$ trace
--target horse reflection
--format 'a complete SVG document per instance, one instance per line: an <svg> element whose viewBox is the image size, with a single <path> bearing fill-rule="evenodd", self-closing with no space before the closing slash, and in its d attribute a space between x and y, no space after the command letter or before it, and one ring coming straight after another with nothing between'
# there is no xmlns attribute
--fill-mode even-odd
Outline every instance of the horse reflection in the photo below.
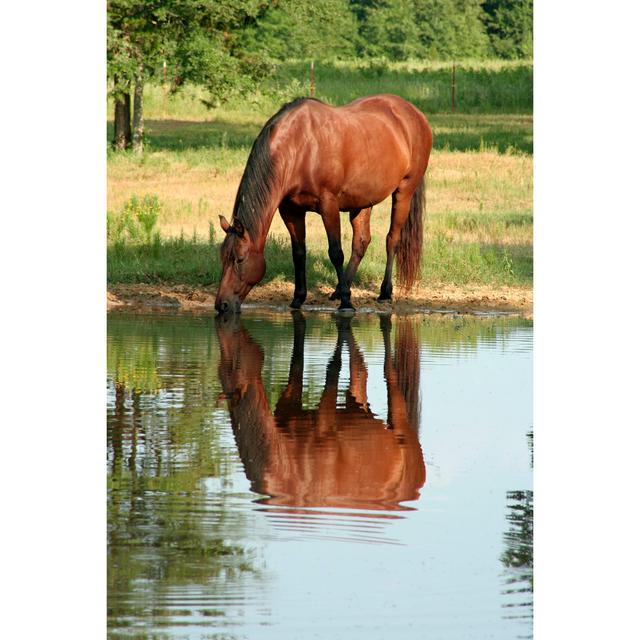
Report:
<svg viewBox="0 0 640 640"><path fill-rule="evenodd" d="M367 367L352 331L350 318L339 317L336 322L338 331L337 342L326 371L325 385L317 408L307 408L303 402L303 379L306 321L298 311L293 322L294 340L288 382L272 413L261 376L264 354L238 319L218 320L217 328L221 351L219 375L228 404L233 431L242 461L253 491L270 496L261 501L266 504L302 507L336 507L377 510L407 509L399 503L417 499L427 476L417 433L418 415L419 358L416 337L408 320L400 321L396 331L395 355L391 354L391 321L389 317L380 317L384 348L384 376L387 388L388 416L386 423L371 412L367 399ZM349 385L344 402L339 402L338 385L343 363L341 355L346 344L349 355Z"/></svg>

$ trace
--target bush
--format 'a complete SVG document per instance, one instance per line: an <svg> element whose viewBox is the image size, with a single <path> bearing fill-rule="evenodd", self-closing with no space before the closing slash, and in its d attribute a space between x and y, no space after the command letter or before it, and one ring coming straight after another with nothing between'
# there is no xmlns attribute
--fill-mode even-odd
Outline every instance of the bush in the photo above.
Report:
<svg viewBox="0 0 640 640"><path fill-rule="evenodd" d="M107 217L107 237L109 242L116 244L122 244L127 242L151 244L153 239L160 210L160 204L157 196L146 195L141 199L134 195L124 205L119 213L115 214L108 212Z"/></svg>

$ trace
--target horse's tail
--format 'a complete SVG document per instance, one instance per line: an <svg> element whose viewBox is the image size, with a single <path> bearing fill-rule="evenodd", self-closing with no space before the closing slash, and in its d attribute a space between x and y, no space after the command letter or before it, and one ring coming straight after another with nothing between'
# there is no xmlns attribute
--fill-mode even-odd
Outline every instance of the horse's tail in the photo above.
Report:
<svg viewBox="0 0 640 640"><path fill-rule="evenodd" d="M407 414L411 427L418 431L420 424L420 353L418 337L418 331L415 320L406 318L399 318L396 327L394 364L398 375L399 387L405 399Z"/></svg>
<svg viewBox="0 0 640 640"><path fill-rule="evenodd" d="M403 287L409 289L420 275L423 241L423 218L425 207L425 179L424 175L417 186L410 203L409 215L401 231L396 250L396 261L398 272L398 283Z"/></svg>

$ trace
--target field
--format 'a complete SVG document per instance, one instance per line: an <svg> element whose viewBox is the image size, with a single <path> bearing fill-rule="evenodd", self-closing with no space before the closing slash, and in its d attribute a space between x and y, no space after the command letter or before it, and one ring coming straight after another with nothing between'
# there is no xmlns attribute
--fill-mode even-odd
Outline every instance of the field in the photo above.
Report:
<svg viewBox="0 0 640 640"><path fill-rule="evenodd" d="M451 65L441 64L336 63L316 66L316 96L337 105L359 96L379 92L392 92L406 97L425 112L434 129L434 150L427 176L427 216L425 222L425 248L421 281L410 297L430 301L436 291L450 291L454 299L488 306L530 307L533 266L532 241L532 68L530 63L489 62L460 64L456 70L456 112L451 114ZM114 291L118 285L181 285L211 289L221 274L216 246L223 236L216 219L219 213L230 217L236 190L251 145L265 120L285 101L307 92L307 65L291 62L276 69L270 84L248 99L238 99L210 110L201 101L206 97L198 87L190 87L172 97L160 86L148 86L145 95L147 149L142 155L108 152L108 282ZM390 199L373 208L372 242L356 277L355 288L361 298L370 298L378 290L384 269L384 239L388 228ZM275 217L266 251L268 270L262 288L271 297L289 298L293 275L288 236L280 219ZM335 272L326 254L326 238L319 216L308 215L308 282L317 297L335 286ZM346 215L343 220L343 247L348 258L350 247L350 227ZM249 298L259 298L258 286ZM107 134L110 141L112 124L108 122Z"/></svg>

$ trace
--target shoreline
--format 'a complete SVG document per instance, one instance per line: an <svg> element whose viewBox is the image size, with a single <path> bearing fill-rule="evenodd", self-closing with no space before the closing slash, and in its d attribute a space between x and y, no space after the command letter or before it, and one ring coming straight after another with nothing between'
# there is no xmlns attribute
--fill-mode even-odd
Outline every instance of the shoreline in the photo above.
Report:
<svg viewBox="0 0 640 640"><path fill-rule="evenodd" d="M465 286L444 285L440 287L417 288L408 294L398 291L393 302L378 303L374 300L378 292L352 287L352 301L358 313L371 313L430 314L515 315L529 319L533 318L533 292L531 288L517 287L490 287L485 285ZM141 311L164 310L213 312L217 286L168 285L164 284L115 284L107 286L107 310L128 309ZM253 289L243 304L243 308L282 311L289 310L292 288L287 282L271 282ZM327 298L332 291L329 287L321 287L309 291L307 299L301 310L330 312L337 311L337 303Z"/></svg>

